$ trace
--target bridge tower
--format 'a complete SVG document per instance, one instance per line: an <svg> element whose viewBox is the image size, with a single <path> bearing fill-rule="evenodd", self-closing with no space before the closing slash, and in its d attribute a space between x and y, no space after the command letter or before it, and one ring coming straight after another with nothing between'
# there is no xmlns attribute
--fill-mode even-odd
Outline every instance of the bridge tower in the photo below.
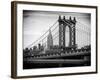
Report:
<svg viewBox="0 0 100 80"><path fill-rule="evenodd" d="M76 20L75 16L73 20L72 21L71 16L69 19L65 19L65 17L64 15L62 20L61 16L60 15L58 20L59 24L59 46L65 47L66 42L65 39L65 31L67 26L69 29L69 46L67 46L72 48L70 49L75 49L76 45L76 38L75 40L76 36L75 38L76 32L76 27L75 29L76 24Z"/></svg>
<svg viewBox="0 0 100 80"><path fill-rule="evenodd" d="M61 46L65 47L65 25L62 19L61 20L61 16L59 16L59 21L58 19L59 25L59 46Z"/></svg>

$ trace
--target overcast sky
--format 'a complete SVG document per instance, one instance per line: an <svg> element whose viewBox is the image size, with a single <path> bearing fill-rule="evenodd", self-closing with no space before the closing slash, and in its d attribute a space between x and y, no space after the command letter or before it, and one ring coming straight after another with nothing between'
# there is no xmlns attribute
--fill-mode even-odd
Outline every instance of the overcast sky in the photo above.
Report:
<svg viewBox="0 0 100 80"><path fill-rule="evenodd" d="M67 20L71 15L72 19L74 17L76 17L77 22L76 25L76 30L77 28L76 35L76 45L77 43L79 47L83 46L87 44L90 44L90 40L91 34L90 36L91 28L91 15L86 13L77 13L65 12L67 13L63 12L65 13L61 12L51 12L47 11L49 12L41 11L28 11L24 10L23 13L23 38L24 36L23 41L23 48L27 47L29 45L35 41L50 28L58 19L59 15L63 16L67 16L66 17ZM66 32L66 46L68 45L69 41L69 34L70 33ZM66 29L68 29L67 27Z"/></svg>

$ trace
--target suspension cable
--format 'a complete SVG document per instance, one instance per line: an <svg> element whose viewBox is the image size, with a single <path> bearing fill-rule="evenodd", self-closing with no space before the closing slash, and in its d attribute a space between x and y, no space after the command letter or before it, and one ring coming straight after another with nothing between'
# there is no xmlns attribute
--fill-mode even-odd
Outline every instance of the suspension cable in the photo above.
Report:
<svg viewBox="0 0 100 80"><path fill-rule="evenodd" d="M32 46L34 44L42 38L49 30L48 30L40 37L38 38L40 39L38 39L34 42L27 46L28 47ZM50 29L57 23L57 19L56 22L48 29Z"/></svg>

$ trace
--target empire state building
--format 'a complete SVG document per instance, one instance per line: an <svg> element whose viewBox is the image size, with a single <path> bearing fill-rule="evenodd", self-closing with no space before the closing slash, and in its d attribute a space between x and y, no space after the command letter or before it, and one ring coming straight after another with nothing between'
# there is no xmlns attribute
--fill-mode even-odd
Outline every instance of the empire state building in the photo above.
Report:
<svg viewBox="0 0 100 80"><path fill-rule="evenodd" d="M47 48L50 49L53 45L53 40L50 28L49 31L49 33L47 39Z"/></svg>

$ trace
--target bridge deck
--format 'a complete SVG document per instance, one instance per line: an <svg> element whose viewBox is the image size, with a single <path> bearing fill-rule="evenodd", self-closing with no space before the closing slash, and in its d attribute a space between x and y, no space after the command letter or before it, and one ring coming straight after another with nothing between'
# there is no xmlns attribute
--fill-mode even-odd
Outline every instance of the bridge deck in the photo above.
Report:
<svg viewBox="0 0 100 80"><path fill-rule="evenodd" d="M68 64L68 63L72 64L76 64L83 63L87 62L89 60L79 59L28 59L27 62L32 63L64 63Z"/></svg>
<svg viewBox="0 0 100 80"><path fill-rule="evenodd" d="M59 54L56 53L52 54L41 54L33 57L36 59L39 58L39 59L50 58L54 58L65 57L78 56L85 56L90 55L91 52L90 51L87 51L83 52L79 52L67 53L68 52Z"/></svg>

